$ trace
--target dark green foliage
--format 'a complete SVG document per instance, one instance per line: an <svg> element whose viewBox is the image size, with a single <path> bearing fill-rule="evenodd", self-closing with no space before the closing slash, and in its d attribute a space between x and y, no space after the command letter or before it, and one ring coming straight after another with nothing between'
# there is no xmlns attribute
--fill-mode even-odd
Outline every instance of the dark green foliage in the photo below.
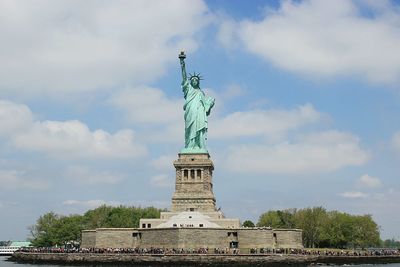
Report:
<svg viewBox="0 0 400 267"><path fill-rule="evenodd" d="M255 225L251 220L247 220L243 222L242 226L245 227L255 227Z"/></svg>
<svg viewBox="0 0 400 267"><path fill-rule="evenodd" d="M257 224L257 226L264 226L276 228L295 228L295 219L296 209L289 209L287 210L278 210L274 211L272 210L265 213L261 215Z"/></svg>
<svg viewBox="0 0 400 267"><path fill-rule="evenodd" d="M60 217L60 218L56 224L56 236L57 240L56 244L65 244L70 241L76 241L80 240L81 234L82 229L83 231L83 217L80 215L69 215L71 216L66 216Z"/></svg>
<svg viewBox="0 0 400 267"><path fill-rule="evenodd" d="M84 223L85 229L93 229L103 227L108 227L108 218L113 208L114 207L103 205L95 209L87 211L83 216L84 218Z"/></svg>
<svg viewBox="0 0 400 267"><path fill-rule="evenodd" d="M362 216L354 216L352 226L353 234L352 238L354 247L359 247L363 248L373 246L379 246L380 242L380 238L379 229L378 225L374 222L371 215L366 215Z"/></svg>
<svg viewBox="0 0 400 267"><path fill-rule="evenodd" d="M383 241L382 242L381 246L384 248L396 248L400 249L400 241L396 240L393 238L391 239L387 239Z"/></svg>
<svg viewBox="0 0 400 267"><path fill-rule="evenodd" d="M138 207L124 207L126 206L113 207L104 205L95 209L87 211L84 215L76 215L62 216L58 215L53 212L50 212L40 216L35 225L31 226L30 228L32 239L31 239L33 246L42 247L48 247L58 245L64 245L71 241L80 241L81 235L81 231L85 229L92 229L105 227L114 228L137 228L139 225L139 218L159 218L161 210L153 207L142 208Z"/></svg>
<svg viewBox="0 0 400 267"><path fill-rule="evenodd" d="M278 215L277 211L274 211L272 210L262 214L259 218L259 220L257 224L257 226L263 226L277 228L281 228L282 223Z"/></svg>
<svg viewBox="0 0 400 267"><path fill-rule="evenodd" d="M357 216L337 211L327 211L322 207L315 207L296 210L296 209L269 211L261 215L257 224L259 226L270 226L274 228L297 228L303 230L303 243L305 247L356 248L362 248L379 246L380 240L379 228L370 215Z"/></svg>
<svg viewBox="0 0 400 267"><path fill-rule="evenodd" d="M314 207L312 208L307 208L299 210L295 215L296 219L296 227L303 229L303 242L304 246L309 247L319 247L319 243L322 239L324 235L324 226L327 222L327 213L325 209L321 207Z"/></svg>
<svg viewBox="0 0 400 267"><path fill-rule="evenodd" d="M58 224L61 217L53 212L49 212L39 217L35 225L31 226L30 229L32 237L32 246L52 246L56 244L58 240L57 239Z"/></svg>

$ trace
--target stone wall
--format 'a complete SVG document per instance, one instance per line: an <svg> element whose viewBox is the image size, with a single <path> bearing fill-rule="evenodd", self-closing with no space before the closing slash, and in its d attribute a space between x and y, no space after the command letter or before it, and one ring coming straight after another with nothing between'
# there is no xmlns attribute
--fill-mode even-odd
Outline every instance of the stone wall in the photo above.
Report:
<svg viewBox="0 0 400 267"><path fill-rule="evenodd" d="M160 248L164 247L165 248L177 248L178 246L179 237L178 228L163 229L161 228L159 229L140 229L142 234L141 239L140 247L145 248L157 247Z"/></svg>
<svg viewBox="0 0 400 267"><path fill-rule="evenodd" d="M96 246L94 247L101 248L105 248L109 247L118 248L129 248L137 246L138 242L133 237L133 232L138 233L137 229L131 228L100 228L96 230Z"/></svg>
<svg viewBox="0 0 400 267"><path fill-rule="evenodd" d="M274 229L274 233L276 234L276 239L277 243L276 247L283 248L300 248L302 247L302 231L298 229Z"/></svg>
<svg viewBox="0 0 400 267"><path fill-rule="evenodd" d="M210 249L217 248L224 249L237 246L241 251L246 252L253 248L302 248L301 230L279 230L264 228L148 228L144 229L122 228L101 228L94 231L84 231L82 234L82 243L81 247L92 247L105 248L109 247L120 248L130 248L134 247L149 248L153 247L166 248L181 248L185 249L210 248Z"/></svg>
<svg viewBox="0 0 400 267"><path fill-rule="evenodd" d="M180 241L179 244L179 248L226 248L230 246L227 239L227 229L219 229L211 228L207 229L195 228L181 228L179 232Z"/></svg>
<svg viewBox="0 0 400 267"><path fill-rule="evenodd" d="M96 247L96 237L97 233L96 230L83 230L82 233L82 238L81 247Z"/></svg>
<svg viewBox="0 0 400 267"><path fill-rule="evenodd" d="M273 238L273 231L270 229L262 228L264 229L252 228L243 228L238 231L239 239L239 247L241 250L243 249L258 248L274 248L275 244Z"/></svg>

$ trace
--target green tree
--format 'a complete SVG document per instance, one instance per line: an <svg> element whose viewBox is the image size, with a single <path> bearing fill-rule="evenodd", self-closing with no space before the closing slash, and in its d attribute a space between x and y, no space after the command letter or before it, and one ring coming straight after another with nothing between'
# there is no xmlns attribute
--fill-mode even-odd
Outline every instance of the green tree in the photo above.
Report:
<svg viewBox="0 0 400 267"><path fill-rule="evenodd" d="M255 227L255 225L251 220L247 220L243 222L242 226L245 227Z"/></svg>
<svg viewBox="0 0 400 267"><path fill-rule="evenodd" d="M33 246L42 247L49 247L57 245L64 245L70 241L80 241L81 233L83 226L83 217L79 215L62 216L58 215L52 212L40 216L35 225L31 226L32 244Z"/></svg>
<svg viewBox="0 0 400 267"><path fill-rule="evenodd" d="M298 211L295 216L296 224L297 227L303 230L303 244L307 247L311 247L313 248L318 246L322 236L323 236L323 227L327 220L327 214L325 209L321 207L314 207L312 208L306 208Z"/></svg>
<svg viewBox="0 0 400 267"><path fill-rule="evenodd" d="M331 211L327 213L327 219L322 227L319 244L320 247L326 247L343 248L347 247L349 242L351 238L352 233L351 224L352 224L351 215L343 213L336 211Z"/></svg>
<svg viewBox="0 0 400 267"><path fill-rule="evenodd" d="M59 245L66 245L67 243L71 241L80 242L81 238L81 233L84 227L83 222L83 216L79 215L71 215L69 216L64 216L59 219L55 226L56 239L56 243Z"/></svg>
<svg viewBox="0 0 400 267"><path fill-rule="evenodd" d="M130 228L135 227L135 221L134 223L135 216L135 212L134 208L128 208L121 206L119 206L111 209L108 214L105 227L112 227L117 228L126 227Z"/></svg>
<svg viewBox="0 0 400 267"><path fill-rule="evenodd" d="M353 216L353 224L352 226L353 234L352 238L354 247L358 247L365 248L371 246L376 247L374 246L379 246L380 242L379 228L377 224L373 220L371 215L365 215L361 216Z"/></svg>
<svg viewBox="0 0 400 267"><path fill-rule="evenodd" d="M277 211L271 210L267 212L262 214L259 218L259 220L257 224L257 226L261 227L265 226L268 227L277 228L281 228L282 226L282 222L280 217Z"/></svg>
<svg viewBox="0 0 400 267"><path fill-rule="evenodd" d="M60 216L53 212L49 212L39 217L35 225L31 226L30 230L32 237L32 245L39 247L47 247L54 246L57 242L57 238L56 233L58 221L60 220Z"/></svg>
<svg viewBox="0 0 400 267"><path fill-rule="evenodd" d="M64 245L71 241L75 241L79 242L81 237L81 231L84 229L93 229L105 227L116 228L138 228L140 218L159 218L161 210L153 207L144 208L136 207L124 207L126 206L112 207L103 205L95 209L87 211L84 215L77 215L61 216L51 212L45 214L39 217L39 218L34 225L30 227L32 244L35 246L44 247L48 247L58 245Z"/></svg>
<svg viewBox="0 0 400 267"><path fill-rule="evenodd" d="M134 222L134 227L139 227L139 222L140 218L160 218L160 213L162 210L152 207L148 207L146 208L135 208Z"/></svg>
<svg viewBox="0 0 400 267"><path fill-rule="evenodd" d="M94 229L103 227L107 227L107 221L110 213L113 208L113 207L103 205L95 209L87 211L84 215L84 228L87 229Z"/></svg>
<svg viewBox="0 0 400 267"><path fill-rule="evenodd" d="M281 227L284 228L291 229L296 227L295 215L297 211L296 209L287 209L285 210L279 210L277 211L277 215L279 216L281 223Z"/></svg>
<svg viewBox="0 0 400 267"><path fill-rule="evenodd" d="M381 246L384 248L396 248L400 249L400 241L396 240L393 238L391 239L387 239L383 241L382 242Z"/></svg>
<svg viewBox="0 0 400 267"><path fill-rule="evenodd" d="M84 229L92 229L104 227L127 228L134 228L139 227L139 222L140 218L159 218L161 210L153 207L142 208L140 207L124 207L126 206L112 207L103 205L95 209L87 211L84 215Z"/></svg>
<svg viewBox="0 0 400 267"><path fill-rule="evenodd" d="M289 229L296 228L296 223L295 219L296 209L288 209L284 210L274 210L266 212L261 215L257 224L259 226L269 226L275 228L285 228Z"/></svg>

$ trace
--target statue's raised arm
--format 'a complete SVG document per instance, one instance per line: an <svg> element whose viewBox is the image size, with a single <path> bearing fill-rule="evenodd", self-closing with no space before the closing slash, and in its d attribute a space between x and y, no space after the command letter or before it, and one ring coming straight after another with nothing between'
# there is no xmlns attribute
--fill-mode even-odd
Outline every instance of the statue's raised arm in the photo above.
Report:
<svg viewBox="0 0 400 267"><path fill-rule="evenodd" d="M184 59L186 58L185 52L182 50L179 55L180 62L181 66L182 76L182 83L184 83L187 79L187 75L185 65Z"/></svg>
<svg viewBox="0 0 400 267"><path fill-rule="evenodd" d="M200 85L201 76L195 73L191 74L188 79L185 66L185 61L186 56L183 50L179 55L182 74L182 89L185 100L184 108L185 130L185 148L181 150L181 153L195 154L200 153L208 153L206 145L208 126L208 117L215 102L215 99L210 97L206 97L203 91L201 90Z"/></svg>

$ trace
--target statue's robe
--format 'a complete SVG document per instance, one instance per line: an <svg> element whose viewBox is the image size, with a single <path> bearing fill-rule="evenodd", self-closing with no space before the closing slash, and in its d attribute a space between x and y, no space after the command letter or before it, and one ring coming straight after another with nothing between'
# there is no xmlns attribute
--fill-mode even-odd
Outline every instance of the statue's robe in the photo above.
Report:
<svg viewBox="0 0 400 267"><path fill-rule="evenodd" d="M196 148L194 147L203 148L201 144L205 144L204 140L199 140L200 138L204 138L207 136L205 134L208 128L208 124L207 117L209 115L214 102L213 98L206 98L204 93L202 90L193 88L188 79L182 83L182 89L184 94L185 102L183 109L184 109L185 131L185 147L188 148Z"/></svg>

